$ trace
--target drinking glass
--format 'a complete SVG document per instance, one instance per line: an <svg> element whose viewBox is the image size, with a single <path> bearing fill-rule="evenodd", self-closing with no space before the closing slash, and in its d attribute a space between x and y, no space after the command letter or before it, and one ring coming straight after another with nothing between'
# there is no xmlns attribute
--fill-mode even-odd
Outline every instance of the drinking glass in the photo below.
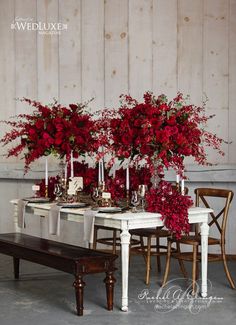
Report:
<svg viewBox="0 0 236 325"><path fill-rule="evenodd" d="M132 191L131 200L131 205L133 206L132 211L133 212L137 212L137 207L140 203L140 202L137 191Z"/></svg>
<svg viewBox="0 0 236 325"><path fill-rule="evenodd" d="M147 185L141 184L140 186L139 184L138 191L138 196L140 197L141 203L142 211L145 211L145 198L147 191Z"/></svg>

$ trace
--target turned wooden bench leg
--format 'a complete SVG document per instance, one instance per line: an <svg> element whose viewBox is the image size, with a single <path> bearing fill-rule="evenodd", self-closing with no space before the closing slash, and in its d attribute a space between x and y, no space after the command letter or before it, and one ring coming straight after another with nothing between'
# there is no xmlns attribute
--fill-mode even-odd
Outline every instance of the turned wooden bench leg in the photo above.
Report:
<svg viewBox="0 0 236 325"><path fill-rule="evenodd" d="M13 257L14 272L14 277L15 279L19 279L19 265L20 259L15 257Z"/></svg>
<svg viewBox="0 0 236 325"><path fill-rule="evenodd" d="M114 285L116 281L113 275L113 272L111 271L107 272L106 273L106 279L105 277L104 282L106 286L107 304L107 308L109 311L113 310L113 303L114 289Z"/></svg>
<svg viewBox="0 0 236 325"><path fill-rule="evenodd" d="M74 288L75 286L76 301L77 311L77 315L82 316L83 314L83 295L84 291L85 283L82 278L82 275L77 275L73 284Z"/></svg>

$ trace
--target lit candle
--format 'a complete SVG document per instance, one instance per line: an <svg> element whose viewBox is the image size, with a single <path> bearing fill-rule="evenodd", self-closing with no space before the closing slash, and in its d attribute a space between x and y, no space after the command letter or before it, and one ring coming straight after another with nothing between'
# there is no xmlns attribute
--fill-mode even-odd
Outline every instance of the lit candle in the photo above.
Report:
<svg viewBox="0 0 236 325"><path fill-rule="evenodd" d="M129 191L129 184L130 186L129 181L129 167L127 167L126 170L126 190Z"/></svg>
<svg viewBox="0 0 236 325"><path fill-rule="evenodd" d="M73 158L73 151L71 151L71 161L70 159L71 165L71 178L75 177L74 176L74 171Z"/></svg>
<svg viewBox="0 0 236 325"><path fill-rule="evenodd" d="M45 163L45 186L48 186L48 160L46 156Z"/></svg>

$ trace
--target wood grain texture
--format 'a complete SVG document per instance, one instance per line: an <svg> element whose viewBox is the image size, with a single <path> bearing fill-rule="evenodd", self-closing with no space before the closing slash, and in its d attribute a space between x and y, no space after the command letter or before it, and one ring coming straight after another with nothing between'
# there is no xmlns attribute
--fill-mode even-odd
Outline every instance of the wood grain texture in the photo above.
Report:
<svg viewBox="0 0 236 325"><path fill-rule="evenodd" d="M105 107L118 107L120 93L128 93L128 0L114 0L112 1L106 1L105 4L105 70Z"/></svg>
<svg viewBox="0 0 236 325"><path fill-rule="evenodd" d="M59 36L59 98L61 103L67 104L75 102L80 102L82 97L81 90L82 92L82 84L81 80L82 76L81 67L81 41L82 37L81 30L81 0L70 0L70 5L68 6L68 0L59 0L59 21L64 24L67 24L67 30L61 32Z"/></svg>
<svg viewBox="0 0 236 325"><path fill-rule="evenodd" d="M0 105L2 118L7 118L15 113L22 112L27 107L13 101L16 96L26 96L38 99L45 103L50 103L54 97L66 104L75 101L86 101L95 96L91 106L93 111L106 107L118 106L119 94L128 93L141 100L144 91L153 89L156 94L166 93L170 99L175 96L178 90L190 95L192 103L200 104L205 93L208 98L207 113L217 115L209 124L209 129L232 143L224 145L225 157L221 159L221 163L236 163L236 132L234 127L236 98L235 9L235 0L85 0L11 0L0 2L1 28L0 33L2 44L0 55L0 68L1 76L0 85L1 101ZM60 22L68 24L68 29L59 35L43 35L34 31L23 31L11 30L10 25L17 16L43 22ZM219 157L210 150L210 161L219 162ZM0 135L6 130L1 126ZM0 147L0 154L6 150ZM6 161L1 156L0 161Z"/></svg>
<svg viewBox="0 0 236 325"><path fill-rule="evenodd" d="M17 30L16 28L15 33L15 80L16 98L20 98L25 97L30 98L37 99L37 78L34 77L37 76L37 50L36 35L36 31L31 31L26 29ZM32 0L21 0L16 2L15 3L15 15L16 23L23 24L27 22L36 22L36 0L30 1ZM16 103L16 114L29 112L32 110L25 104L18 101Z"/></svg>
<svg viewBox="0 0 236 325"><path fill-rule="evenodd" d="M129 3L129 91L131 95L138 99L142 99L143 93L148 90L152 90L152 13L153 9L151 0L130 0Z"/></svg>
<svg viewBox="0 0 236 325"><path fill-rule="evenodd" d="M186 94L191 94L191 101L198 105L202 105L202 99L203 93L202 89L203 67L203 55L202 57L203 49L203 0L194 1L196 0L179 0L178 3L178 90Z"/></svg>
<svg viewBox="0 0 236 325"><path fill-rule="evenodd" d="M104 107L104 0L82 0L82 100L86 101L94 97L94 99L90 106L95 111Z"/></svg>
<svg viewBox="0 0 236 325"><path fill-rule="evenodd" d="M53 35L49 33L44 35L38 33L37 42L37 50L38 72L38 99L45 103L51 103L54 98L59 99L59 46L58 35ZM50 23L54 23L58 22L58 0L37 0L37 20L43 22Z"/></svg>
<svg viewBox="0 0 236 325"><path fill-rule="evenodd" d="M229 13L230 11L229 24L229 87L228 91L229 97L229 123L228 127L230 144L229 145L229 152L228 163L236 162L236 130L235 126L236 116L236 0L230 0Z"/></svg>
<svg viewBox="0 0 236 325"><path fill-rule="evenodd" d="M177 34L177 0L157 0L153 2L153 90L155 94L165 93L168 97L172 98L176 95L177 89Z"/></svg>

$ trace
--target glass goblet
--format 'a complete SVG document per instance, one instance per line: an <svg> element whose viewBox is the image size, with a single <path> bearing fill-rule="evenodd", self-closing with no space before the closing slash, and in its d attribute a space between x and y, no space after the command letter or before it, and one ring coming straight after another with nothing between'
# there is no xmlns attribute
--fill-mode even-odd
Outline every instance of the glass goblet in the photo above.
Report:
<svg viewBox="0 0 236 325"><path fill-rule="evenodd" d="M133 212L137 212L137 207L140 203L140 202L137 191L132 191L131 200L131 205L133 206L132 211Z"/></svg>
<svg viewBox="0 0 236 325"><path fill-rule="evenodd" d="M139 184L138 190L138 194L140 198L141 201L142 211L145 211L145 198L147 191L147 185L141 184L140 186Z"/></svg>

